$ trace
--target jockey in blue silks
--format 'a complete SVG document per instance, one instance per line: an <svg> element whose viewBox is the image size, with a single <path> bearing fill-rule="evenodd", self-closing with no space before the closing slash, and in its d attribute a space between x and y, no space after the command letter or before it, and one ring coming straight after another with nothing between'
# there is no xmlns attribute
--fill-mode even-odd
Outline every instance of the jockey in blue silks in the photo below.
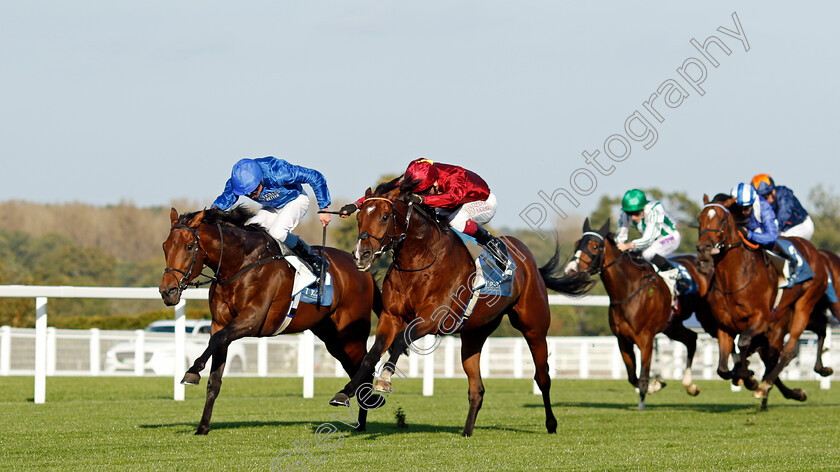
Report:
<svg viewBox="0 0 840 472"><path fill-rule="evenodd" d="M766 199L774 210L778 221L781 236L790 237L799 237L810 240L814 233L814 223L791 189L781 185L777 186L768 174L758 174L752 178L752 183L758 195Z"/></svg>
<svg viewBox="0 0 840 472"><path fill-rule="evenodd" d="M270 235L290 248L297 256L311 267L313 273L318 274L322 265L321 260L304 241L291 232L302 220L309 208L309 198L301 184L309 184L315 193L319 209L325 210L331 202L326 180L322 174L315 170L291 164L284 160L269 156L255 159L242 159L235 164L223 192L214 202L212 206L227 210L236 203L239 196L246 196L263 205L247 223L257 224L265 228ZM319 213L319 219L325 228L331 220L329 213Z"/></svg>
<svg viewBox="0 0 840 472"><path fill-rule="evenodd" d="M777 241L780 234L775 212L770 204L764 198L760 198L751 182L743 182L738 184L731 189L731 196L736 199L735 213L746 219L747 239L767 249L789 261L789 272L793 273L797 260L781 247Z"/></svg>
<svg viewBox="0 0 840 472"><path fill-rule="evenodd" d="M731 197L736 199L736 215L746 219L747 238L753 242L762 245L774 245L779 236L778 224L775 213L771 205L764 198L759 198L753 186L749 183L739 183L731 189Z"/></svg>

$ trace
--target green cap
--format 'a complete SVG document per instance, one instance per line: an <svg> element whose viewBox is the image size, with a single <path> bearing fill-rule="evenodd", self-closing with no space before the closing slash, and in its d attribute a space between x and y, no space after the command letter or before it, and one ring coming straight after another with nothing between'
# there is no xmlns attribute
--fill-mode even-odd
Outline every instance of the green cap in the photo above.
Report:
<svg viewBox="0 0 840 472"><path fill-rule="evenodd" d="M648 202L644 192L638 189L632 189L627 191L622 199L622 210L629 213L639 211L644 209L644 207Z"/></svg>

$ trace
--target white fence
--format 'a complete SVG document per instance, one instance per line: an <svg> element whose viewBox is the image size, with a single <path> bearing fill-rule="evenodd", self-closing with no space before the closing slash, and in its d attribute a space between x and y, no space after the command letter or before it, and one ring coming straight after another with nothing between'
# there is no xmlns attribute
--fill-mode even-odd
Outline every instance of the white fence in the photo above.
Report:
<svg viewBox="0 0 840 472"><path fill-rule="evenodd" d="M0 285L0 297L36 297L36 329L0 327L0 375L33 375L35 379L35 403L44 403L46 376L149 375L171 375L173 379L174 400L184 400L184 387L179 383L188 364L205 348L208 337L185 336L184 301L175 307L176 333L149 333L142 331L63 330L47 327L47 297L84 298L159 298L157 288L29 287ZM246 338L234 342L229 353L229 370L231 357L235 351L240 361L229 375L303 377L303 397L313 397L314 376L345 376L340 364L329 355L321 342L308 331L300 335L288 335L271 338ZM626 371L614 336L599 337L549 337L549 367L553 378L626 379ZM415 353L402 357L397 367L407 377L423 377L423 395L433 395L435 378L456 378L465 376L460 365L460 338L447 335L431 353L423 355ZM485 378L532 378L534 373L533 361L523 338L489 338L482 351L481 372ZM686 352L684 346L660 334L656 339L652 370L666 379L680 379L684 373ZM821 380L821 388L830 388L830 379L818 378L813 371L816 352L816 337L808 332L800 342L800 354L782 374L782 380ZM696 379L717 379L718 342L701 332L691 374ZM607 296L573 298L552 294L549 301L555 305L607 306ZM172 366L165 373L148 368L149 355L156 349L166 353ZM182 298L207 299L207 290L187 290ZM823 355L824 365L840 369L832 360L830 351ZM760 376L761 364L756 358L751 366ZM829 334L825 347L840 341ZM433 337L428 337L419 343L432 346Z"/></svg>

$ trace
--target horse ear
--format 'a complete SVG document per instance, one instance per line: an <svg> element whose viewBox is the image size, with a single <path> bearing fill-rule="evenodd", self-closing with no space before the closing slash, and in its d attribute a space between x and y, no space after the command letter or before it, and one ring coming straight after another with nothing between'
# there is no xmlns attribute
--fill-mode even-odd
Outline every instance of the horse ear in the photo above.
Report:
<svg viewBox="0 0 840 472"><path fill-rule="evenodd" d="M172 206L170 213L171 226L175 226L178 222L178 214L175 208L173 207Z"/></svg>
<svg viewBox="0 0 840 472"><path fill-rule="evenodd" d="M610 219L608 218L604 225L598 230L598 233L603 236L607 236L605 235L609 232L610 226Z"/></svg>
<svg viewBox="0 0 840 472"><path fill-rule="evenodd" d="M734 198L730 197L725 201L723 203L724 206L729 209L730 208L736 204L737 200Z"/></svg>
<svg viewBox="0 0 840 472"><path fill-rule="evenodd" d="M705 194L704 193L703 198L704 205L708 204L710 202L709 198L707 194Z"/></svg>
<svg viewBox="0 0 840 472"><path fill-rule="evenodd" d="M204 217L205 210L201 210L203 211L196 213L196 214L190 221L187 226L194 228L200 225Z"/></svg>
<svg viewBox="0 0 840 472"><path fill-rule="evenodd" d="M370 197L372 194L373 193L371 188L369 186L365 192L365 198Z"/></svg>
<svg viewBox="0 0 840 472"><path fill-rule="evenodd" d="M583 225L583 232L587 232L591 231L590 221L588 217L587 217L584 222Z"/></svg>

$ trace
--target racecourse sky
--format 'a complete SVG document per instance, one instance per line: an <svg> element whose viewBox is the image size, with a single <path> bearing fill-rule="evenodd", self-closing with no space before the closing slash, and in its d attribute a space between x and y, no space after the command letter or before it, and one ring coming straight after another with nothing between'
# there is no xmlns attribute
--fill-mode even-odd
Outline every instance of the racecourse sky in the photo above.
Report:
<svg viewBox="0 0 840 472"><path fill-rule="evenodd" d="M756 173L767 172L805 199L817 183L840 192L837 138L840 130L838 68L840 3L828 2L807 6L785 2L718 2L398 1L147 1L141 2L4 0L0 6L0 85L0 152L3 164L0 198L49 203L80 202L103 205L129 201L139 206L161 206L180 198L208 205L221 190L233 163L240 158L273 155L325 173L337 208L357 196L381 174L401 172L416 156L462 165L483 175L500 202L494 225L526 228L523 213L545 231L558 216L548 200L568 214L590 212L602 195L619 195L632 186L686 191L692 198L725 190ZM708 59L690 41L701 45L712 35L723 43L707 43ZM557 189L565 189L580 204L576 209ZM583 151L596 156L587 163Z"/></svg>

